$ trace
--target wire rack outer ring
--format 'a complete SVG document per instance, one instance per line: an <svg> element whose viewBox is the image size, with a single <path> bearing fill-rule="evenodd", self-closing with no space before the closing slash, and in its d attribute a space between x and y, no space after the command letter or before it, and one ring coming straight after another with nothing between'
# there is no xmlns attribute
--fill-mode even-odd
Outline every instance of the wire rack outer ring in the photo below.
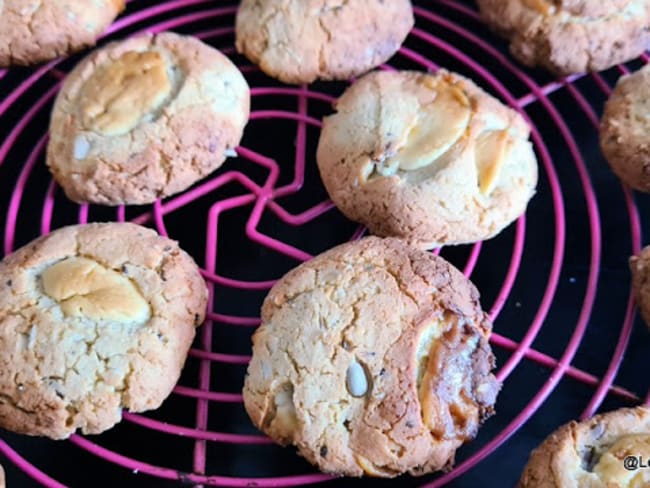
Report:
<svg viewBox="0 0 650 488"><path fill-rule="evenodd" d="M473 43L478 51L497 60L530 90L526 96L517 98L478 62L429 32L416 28L413 37L456 58L475 74L476 79L490 88L527 118L525 107L535 102L543 106L561 133L579 173L590 224L590 268L581 313L562 357L557 360L532 349L531 345L540 331L556 293L564 253L566 225L562 190L552 159L542 136L533 124L532 137L552 192L555 235L552 264L538 310L523 339L517 343L495 332L492 345L512 351L511 357L497 372L503 382L525 357L553 370L548 381L523 410L497 435L453 470L428 484L432 487L441 486L464 473L493 452L525 423L551 393L561 378L568 375L597 389L582 416L592 416L608 393L613 393L633 401L639 400L635 395L612 384L628 343L634 318L633 302L630 298L616 348L604 377L599 379L569 365L585 333L595 298L601 253L601 234L598 202L578 146L566 123L548 95L561 88L569 91L578 106L597 128L598 118L571 79L540 86L507 57L462 26L434 13L435 9L416 8L417 21L450 31ZM301 261L311 258L308 253L261 233L258 226L263 213L268 210L287 224L297 226L310 222L333 208L330 202L323 202L299 214L291 214L278 203L278 199L301 190L305 171L306 127L321 125L307 114L309 101L332 102L331 97L305 88L283 88L253 87L252 97L295 97L298 101L298 112L260 111L251 113L251 121L274 119L294 120L297 126L294 178L290 185L277 186L280 169L276 162L248 148L238 148L239 156L267 170L267 179L263 185L256 184L243 173L232 171L217 174L183 195L153 205L152 210L137 217L134 222L153 224L161 234L166 235L165 215L227 184L235 182L245 190L242 195L215 202L210 211L203 274L212 288L216 285L245 289L268 289L275 281L247 282L218 275L216 271L218 222L223 213L241 206L254 205L246 229L247 236L258 244ZM236 317L211 312L202 330L201 347L190 352L201 361L200 389L177 386L175 394L197 398L197 425L193 428L165 424L139 415L125 414L126 421L173 435L189 436L195 440L193 473L182 473L174 469L150 465L109 450L86 438L75 435L69 440L76 446L119 466L160 478L219 486L297 486L330 480L323 474L309 474L275 478L226 477L206 474L206 443L269 444L267 437L207 431L208 402L241 402L241 395L209 391L211 362L246 364L248 356L212 352L210 348L214 322L237 326L257 326L258 317ZM43 78L52 76L56 82L23 115L0 147L0 164L7 164L7 156L32 120L57 93L62 76L55 61L38 69L19 86L0 100L0 119ZM147 30L155 32L177 28L195 21L234 15L236 6L210 8L209 0L177 0L165 2L123 17L114 24L109 34L184 7L206 6L204 10L178 16L172 20L151 24ZM12 251L20 206L33 168L42 157L47 138L43 134L25 162L10 200L3 244L5 253ZM510 293L522 259L526 225L523 217L517 224L509 268L496 300L489 309L491 318L496 320ZM35 480L47 487L65 486L41 471L0 438L0 452ZM641 236L638 212L630 192L624 188L634 253L640 248ZM41 234L50 231L55 205L56 187L52 182L45 197L41 217ZM436 70L437 66L421 54L404 47L399 54L428 70ZM437 0L440 4L474 20L478 17L473 10L450 0ZM480 257L482 244L475 244L462 272L469 277ZM224 28L195 34L208 41L232 34L234 29ZM599 75L592 75L606 95L611 89ZM88 206L80 206L79 223L88 222ZM124 207L116 210L116 220L125 220ZM256 69L247 64L241 68L245 73ZM0 81L8 72L0 70ZM360 230L349 238L359 238Z"/></svg>

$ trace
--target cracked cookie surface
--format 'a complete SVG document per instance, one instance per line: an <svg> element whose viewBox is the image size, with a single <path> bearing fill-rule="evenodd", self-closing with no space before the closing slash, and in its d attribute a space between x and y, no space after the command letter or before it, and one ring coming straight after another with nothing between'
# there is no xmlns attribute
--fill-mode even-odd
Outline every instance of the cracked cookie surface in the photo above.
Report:
<svg viewBox="0 0 650 488"><path fill-rule="evenodd" d="M603 70L641 55L650 45L650 0L618 0L612 1L590 0L477 0L481 14L487 24L510 41L510 50L517 59L527 66L539 66L561 75Z"/></svg>
<svg viewBox="0 0 650 488"><path fill-rule="evenodd" d="M238 51L244 54L267 74L284 82L293 84L310 83L318 79L325 80L348 79L366 72L386 61L398 51L414 24L414 17L410 0L356 0L351 2L347 0L243 0L240 5L236 21L236 44Z"/></svg>
<svg viewBox="0 0 650 488"><path fill-rule="evenodd" d="M79 429L87 435L105 431L120 421L123 409L139 412L158 408L177 382L197 327L204 319L208 291L195 263L174 241L160 236L151 230L127 222L64 227L36 240L6 257L0 264L0 427L19 433L64 439Z"/></svg>
<svg viewBox="0 0 650 488"><path fill-rule="evenodd" d="M167 32L155 35L144 35L109 44L83 59L67 77L56 100L51 118L47 160L50 170L69 198L75 201L108 205L145 204L183 191L221 166L228 157L235 155L234 149L239 143L249 116L250 92L247 83L237 68L224 54L194 38Z"/></svg>
<svg viewBox="0 0 650 488"><path fill-rule="evenodd" d="M377 72L366 75L350 87L335 104L336 113L325 118L317 151L317 162L323 182L333 202L349 219L365 224L375 235L401 238L421 248L431 248L439 245L474 242L492 237L525 212L528 203L534 194L538 176L536 159L529 140L529 128L523 117L480 89L471 81L458 75L442 70L434 75L416 72Z"/></svg>
<svg viewBox="0 0 650 488"><path fill-rule="evenodd" d="M254 424L280 444L295 444L301 455L324 471L341 475L393 477L406 472L419 475L452 466L456 449L475 436L482 421L490 415L500 386L491 372L495 362L487 340L492 326L480 307L478 291L462 274L443 259L408 246L399 240L369 237L356 242L341 245L292 270L272 288L262 307L262 324L253 336L253 353L244 387L244 405Z"/></svg>
<svg viewBox="0 0 650 488"><path fill-rule="evenodd" d="M622 409L595 416L590 419L579 422L572 421L553 432L543 443L532 452L528 463L518 484L518 488L626 488L645 487L650 485L650 471L646 469L631 470L625 469L624 459L628 456L641 457L644 461L650 458L650 410L646 407Z"/></svg>
<svg viewBox="0 0 650 488"><path fill-rule="evenodd" d="M629 265L632 277L632 285L635 298L640 313L647 326L650 328L650 246L646 246L639 254L630 258Z"/></svg>
<svg viewBox="0 0 650 488"><path fill-rule="evenodd" d="M614 173L627 185L639 191L650 192L650 113L650 67L646 66L638 71L620 78L605 106L600 126L600 146L605 157Z"/></svg>
<svg viewBox="0 0 650 488"><path fill-rule="evenodd" d="M124 8L125 4L124 0L95 0L91 2L82 0L69 0L64 2L59 0L0 0L0 68L12 65L29 65L49 60L78 51L95 44L96 40L109 26Z"/></svg>

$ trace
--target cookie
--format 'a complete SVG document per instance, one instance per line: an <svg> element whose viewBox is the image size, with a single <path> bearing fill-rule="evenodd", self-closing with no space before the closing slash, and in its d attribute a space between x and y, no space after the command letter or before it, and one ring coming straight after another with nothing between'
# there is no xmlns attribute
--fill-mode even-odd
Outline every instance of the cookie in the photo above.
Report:
<svg viewBox="0 0 650 488"><path fill-rule="evenodd" d="M479 304L478 290L457 270L440 257L405 245L401 240L368 237L360 241L344 244L324 253L288 273L272 288L262 307L262 321L253 338L253 353L244 387L244 405L254 424L281 445L294 444L302 456L325 472L341 475L393 477L405 472L418 475L452 466L456 449L476 435L481 422L491 414L500 385L491 373L495 362L487 340L492 326Z"/></svg>
<svg viewBox="0 0 650 488"><path fill-rule="evenodd" d="M626 458L631 456L638 460L640 456L646 463L650 456L650 409L643 407L622 409L595 416L591 419L580 422L573 421L555 431L538 447L532 453L528 463L518 484L518 488L584 488L645 487L650 485L650 469L627 469Z"/></svg>
<svg viewBox="0 0 650 488"><path fill-rule="evenodd" d="M641 250L639 254L631 257L629 263L632 279L632 286L635 299L641 315L646 324L650 327L650 245Z"/></svg>
<svg viewBox="0 0 650 488"><path fill-rule="evenodd" d="M650 46L650 1L644 0L477 0L481 15L487 24L510 41L510 52L522 63L531 67L543 67L558 75L566 75L591 71L600 71L639 56Z"/></svg>
<svg viewBox="0 0 650 488"><path fill-rule="evenodd" d="M117 16L124 10L125 0L69 0L64 2L59 0L0 0L0 68L12 65L31 65L76 52L90 46L94 46L98 37L109 27Z"/></svg>
<svg viewBox="0 0 650 488"><path fill-rule="evenodd" d="M290 84L310 83L316 80L344 80L364 73L388 60L398 51L414 24L414 16L410 0L357 0L353 2L342 0L243 0L240 5L236 21L236 49L245 55L268 75Z"/></svg>
<svg viewBox="0 0 650 488"><path fill-rule="evenodd" d="M228 156L236 156L234 149L239 143L249 116L250 96L248 85L236 66L224 54L194 38L171 33L145 35L110 44L86 57L67 77L56 100L51 119L47 163L54 177L71 200L107 205L132 204L146 204L182 191L220 167Z"/></svg>
<svg viewBox="0 0 650 488"><path fill-rule="evenodd" d="M650 137L648 133L650 125L647 121L647 114L650 109L650 103L647 99L650 95L650 66L646 66L635 73L621 77L605 105L600 127L600 144L602 151L612 170L625 184L634 189L645 192L650 192Z"/></svg>
<svg viewBox="0 0 650 488"><path fill-rule="evenodd" d="M120 422L123 409L140 412L157 408L170 393L178 379L197 327L204 319L207 296L206 286L194 261L171 240L160 236L151 230L126 222L65 227L38 239L9 255L0 264L0 427L22 434L64 439L79 429L86 434L98 434Z"/></svg>
<svg viewBox="0 0 650 488"><path fill-rule="evenodd" d="M351 86L335 104L335 114L325 118L317 152L317 162L323 182L334 204L350 219L365 224L373 234L402 238L419 247L430 248L445 244L460 244L487 239L495 235L525 212L529 200L534 194L538 176L536 159L529 140L529 127L521 116L480 89L472 81L441 69L437 74L413 72L375 72L367 75Z"/></svg>

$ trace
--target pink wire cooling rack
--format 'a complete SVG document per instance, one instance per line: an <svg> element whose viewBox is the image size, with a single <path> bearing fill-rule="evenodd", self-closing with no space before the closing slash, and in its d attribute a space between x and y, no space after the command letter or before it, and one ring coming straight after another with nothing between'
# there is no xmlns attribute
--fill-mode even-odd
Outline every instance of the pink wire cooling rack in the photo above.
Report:
<svg viewBox="0 0 650 488"><path fill-rule="evenodd" d="M276 472L255 469L260 458L278 448L249 426L213 428L215 418L243 412L239 390L223 391L218 387L222 373L233 368L243 372L251 351L225 348L217 337L251 332L258 324L259 299L282 273L243 279L220 271L222 262L249 259L226 250L233 232L245 237L265 262L278 263L273 269L285 271L326 248L332 224L344 221L325 197L318 179L306 181L314 171L315 142L322 114L327 113L340 87L321 83L310 87L285 87L265 77L233 50L235 4L208 0L176 0L157 3L135 0L107 34L112 40L141 30L190 32L235 58L252 86L253 109L248 130L261 133L289 126L289 136L274 143L292 149L290 160L278 160L252 137L245 137L236 160L181 195L146 208L109 210L70 205L43 168L48 113L69 65L59 60L31 70L0 71L0 183L11 192L5 196L4 254L30 239L72 220L129 220L156 228L161 234L198 245L203 274L211 290L209 314L188 359L188 369L172 396L192 421L181 424L169 411L140 415L125 413L125 420L109 438L74 436L67 442L39 445L39 452L61 450L114 467L120 479L137 479L142 486L157 486L157 482L219 486L298 486L325 482L345 483L317 473L296 457L295 463ZM622 293L615 323L609 324L614 343L602 347L609 352L592 375L588 364L576 364L576 355L591 331L598 294L607 295L608 280L602 278L605 243L603 226L611 227L625 243L621 263L641 246L641 224L634 196L603 169L607 186L600 195L593 183L593 158L602 166L595 145L600 107L617 76L628 71L623 65L604 75L597 74L554 81L522 68L503 50L503 43L482 28L473 5L446 0L416 2L417 26L390 66L436 71L439 61L469 76L530 120L533 140L540 164L540 193L531 205L543 221L522 218L496 241L441 252L473 279L490 282L493 294L485 305L496 326L491 342L500 359L497 376L505 384L499 402L519 398L518 408L490 420L473 443L459 452L459 461L452 471L413 482L432 487L461 482L471 471L486 470L488 455L509 456L507 441L523 431L565 379L590 388L586 403L575 416L590 417L607 398L622 406L645 402L644 394L614 384L634 327L634 306L630 293ZM74 482L44 468L43 454L34 462L29 442L0 432L0 454L42 486L60 488ZM582 262L572 317L552 318L553 307L563 300L564 278L575 270L565 268L567 249L578 241ZM151 435L169 449L178 449L178 460L154 461L127 448L136 436ZM231 313L218 298L225 293L258 296L241 314ZM539 377L530 389L513 391L515 373L530 364ZM224 458L209 454L214 446L226 446L246 459L232 468ZM551 354L534 347L541 334L558 329ZM178 235L170 221L188 221L197 231ZM601 218L611 199L620 202L621 211L614 217ZM547 252L542 260L527 251L540 237ZM291 198L302 195L318 195L319 200L300 207ZM358 239L365 230L348 225L344 239ZM531 270L535 270L536 289L519 286ZM92 474L79 467L75 480L96 481ZM527 319L514 328L510 324L521 306ZM224 222L233 213L244 216L239 227ZM584 222L586 232L576 231L568 221L575 218ZM542 440L537 430L530 435L529 447ZM301 246L296 235L311 236L310 245ZM628 287L626 270L621 267L622 282ZM559 416L568 421L573 409ZM498 271L480 272L482 265Z"/></svg>

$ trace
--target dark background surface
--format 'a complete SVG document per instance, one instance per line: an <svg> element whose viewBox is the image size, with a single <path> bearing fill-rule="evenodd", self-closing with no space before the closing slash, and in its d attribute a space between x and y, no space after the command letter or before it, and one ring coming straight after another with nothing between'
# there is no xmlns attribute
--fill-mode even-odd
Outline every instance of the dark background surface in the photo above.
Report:
<svg viewBox="0 0 650 488"><path fill-rule="evenodd" d="M602 234L597 295L585 335L572 365L600 378L608 367L620 334L629 294L628 258L631 253L630 223L622 188L600 155L596 131L565 85L549 96L579 146L597 201ZM566 240L559 284L549 312L533 347L556 359L561 356L576 325L586 290L592 240L583 186L565 140L543 104L534 102L524 108L548 148L561 185L566 221ZM553 257L555 221L548 173L540 166L540 185L526 216L525 250L515 285L495 323L495 331L518 342L525 334L542 300ZM565 376L536 413L503 445L472 470L449 484L456 487L513 486L532 448L559 425L582 414L595 389ZM180 487L180 482L165 481L116 467L68 443L29 438L0 431L1 438L50 476L71 487ZM249 280L276 279L298 263L248 240L244 230L251 206L225 213L219 227L219 275ZM271 446L238 446L208 443L208 473L229 476L279 476L314 472L292 449ZM112 430L91 440L126 456L186 472L192 469L193 440L154 432L125 421ZM476 440L457 452L461 462L492 439L521 412L532 397L548 380L552 369L524 359L506 380L497 405L497 414L486 423ZM266 212L258 229L314 255L350 238L356 227L334 210L301 227L290 227ZM208 208L217 201L246 191L233 183L221 188L164 219L168 231L200 264L204 264L205 224ZM289 182L293 176L295 122L259 119L249 124L242 145L276 160L282 169L279 185ZM481 291L485 309L492 307L509 265L515 234L513 225L496 238L484 243L472 279ZM530 92L499 60L445 26L418 16L416 27L457 48L460 53L478 61L518 99ZM51 103L46 104L19 137L0 167L0 218L4 220L13 188L30 150L46 130ZM616 383L643 398L648 388L647 354L650 344L647 329L638 317ZM41 156L29 178L20 210L16 247L38 236L43 199L50 179ZM314 155L319 130L308 129L306 181L300 193L279 200L288 211L299 212L327 199L316 170ZM450 54L411 35L405 46L440 65L471 77L488 91L495 92L483 77L456 54ZM215 312L255 317L266 292L247 292L217 286ZM442 1L418 1L418 5L490 42L504 54L507 46L476 21ZM222 432L255 433L241 405L211 404L209 429ZM57 79L47 74L0 118L0 145L16 122ZM195 425L195 400L173 394L159 410L145 415L189 428ZM212 351L248 354L251 330L215 323ZM212 390L240 392L245 367L212 364ZM589 75L573 83L599 116L606 96ZM328 483L337 486L418 486L437 475L419 479L403 477L396 481L366 480L339 480ZM52 227L76 223L78 209L58 191ZM110 36L110 40L176 15L234 3L214 1L164 14ZM275 109L297 111L296 97L254 97L252 110ZM0 83L0 98L6 97L35 70L16 67ZM174 30L191 33L234 24L232 15L189 24ZM216 173L236 168L261 184L267 173L246 160L237 159ZM37 486L0 455L0 463L6 467L9 488ZM471 247L443 248L442 255L462 269ZM198 359L189 358L180 384L197 388ZM280 86L276 82L255 71L246 75L251 86ZM605 411L632 404L610 394L598 411ZM636 194L642 225L650 212L649 196ZM115 219L114 210L92 207L89 220ZM323 102L309 102L309 115L318 119L331 109ZM337 95L346 84L318 83L311 89ZM539 86L553 81L546 73L524 70ZM233 46L232 34L209 40L219 49ZM127 14L158 2L137 0L130 3ZM420 68L399 55L390 64L402 68ZM621 72L614 68L602 75L612 86ZM499 366L505 363L511 353L495 346ZM63 73L70 69L79 55L58 67ZM238 65L249 65L244 58L232 55ZM138 215L143 209L128 209L127 216ZM473 2L457 2L473 7Z"/></svg>

